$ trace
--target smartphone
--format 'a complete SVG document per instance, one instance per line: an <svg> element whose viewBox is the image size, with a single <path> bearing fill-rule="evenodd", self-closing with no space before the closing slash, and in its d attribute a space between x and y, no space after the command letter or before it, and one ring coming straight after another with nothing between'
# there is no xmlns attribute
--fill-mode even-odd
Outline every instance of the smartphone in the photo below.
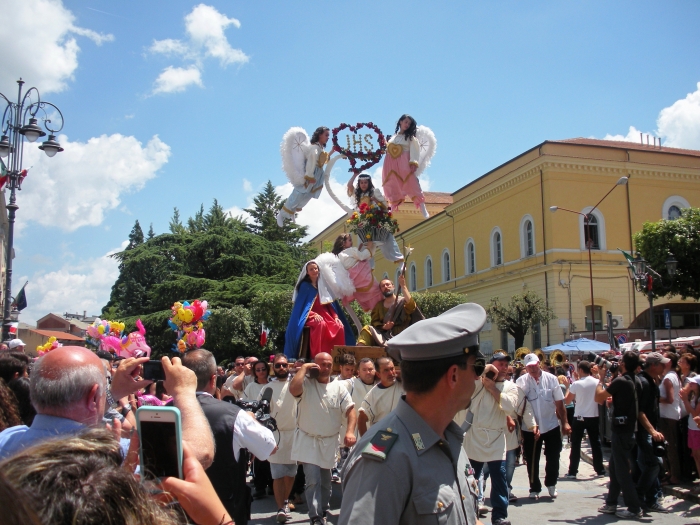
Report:
<svg viewBox="0 0 700 525"><path fill-rule="evenodd" d="M160 360L150 360L142 364L143 372L142 378L146 380L159 381L165 381L165 375L162 363Z"/></svg>
<svg viewBox="0 0 700 525"><path fill-rule="evenodd" d="M496 374L493 370L486 372L485 377L486 377L491 380L494 380L496 376Z"/></svg>
<svg viewBox="0 0 700 525"><path fill-rule="evenodd" d="M183 455L182 448L182 434L181 417L179 409L175 407L142 406L136 412L137 428L140 441L139 453L140 457L140 469L143 479L152 480L169 476L183 479L182 468Z"/></svg>

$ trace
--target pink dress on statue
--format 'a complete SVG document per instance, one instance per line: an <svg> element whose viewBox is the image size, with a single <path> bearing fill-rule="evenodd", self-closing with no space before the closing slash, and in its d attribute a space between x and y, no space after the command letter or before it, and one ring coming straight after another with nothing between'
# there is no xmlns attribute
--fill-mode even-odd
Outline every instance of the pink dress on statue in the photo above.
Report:
<svg viewBox="0 0 700 525"><path fill-rule="evenodd" d="M418 140L414 137L406 140L403 134L398 133L389 140L383 166L382 177L382 182L384 194L393 210L397 210L400 204L404 202L406 196L411 197L415 207L419 208L425 200L418 178L411 170L411 166L418 167L419 149Z"/></svg>
<svg viewBox="0 0 700 525"><path fill-rule="evenodd" d="M360 305L365 312L371 311L378 302L384 298L379 289L379 284L374 277L370 262L372 255L366 248L359 250L356 248L349 248L342 251L338 256L341 262L346 269L356 289L355 293L350 296L343 297L343 303L346 308L353 299L357 300Z"/></svg>

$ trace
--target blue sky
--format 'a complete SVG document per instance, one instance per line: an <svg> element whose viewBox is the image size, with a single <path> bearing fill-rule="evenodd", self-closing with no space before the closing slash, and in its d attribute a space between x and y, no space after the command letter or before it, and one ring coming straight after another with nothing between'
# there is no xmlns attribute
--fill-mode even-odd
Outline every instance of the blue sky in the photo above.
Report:
<svg viewBox="0 0 700 525"><path fill-rule="evenodd" d="M21 319L30 322L50 311L99 313L117 273L115 263L105 255L120 248L137 218L145 229L152 223L157 234L165 231L175 205L185 218L215 199L237 214L269 178L283 193L291 190L281 169L279 142L290 126L301 126L310 132L319 125L373 121L389 135L399 115L406 111L435 132L439 146L423 185L431 190L450 192L544 140L580 137L638 139L638 130L659 136L664 144L700 150L700 3L693 1L663 2L465 2L363 1L347 2L215 1L202 4L178 0L138 2L31 0L2 0L5 22L0 28L0 47L3 51L0 92L16 97L15 79L21 76L61 109L67 121L61 139L66 151L50 161L38 155L33 145L24 147L30 174L19 197L14 292L27 280L29 305ZM298 220L317 232L343 213L326 195L301 213ZM346 179L346 166L334 172L339 187Z"/></svg>

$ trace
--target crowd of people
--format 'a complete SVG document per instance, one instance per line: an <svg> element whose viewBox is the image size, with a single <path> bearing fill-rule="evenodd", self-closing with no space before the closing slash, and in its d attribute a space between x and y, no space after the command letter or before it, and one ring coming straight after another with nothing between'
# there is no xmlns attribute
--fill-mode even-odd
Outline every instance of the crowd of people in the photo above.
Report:
<svg viewBox="0 0 700 525"><path fill-rule="evenodd" d="M569 467L563 478L577 480L584 434L589 438L595 476L606 476L601 441L610 442L609 489L600 512L631 520L651 512L664 512L662 485L693 482L700 472L700 378L697 374L698 359L695 349L667 347L660 352L589 358L551 366L532 353L516 364L506 352L497 351L487 360L478 351L478 346L462 340L461 354L439 357L452 348L443 341L475 335L480 327L445 336L476 310L448 323L448 314L414 324L388 341L386 357L357 359L351 354L341 355L335 365L329 353L319 351L310 362L277 354L267 363L255 357L238 357L225 370L205 348L190 350L180 357L162 357L165 380L152 382L141 377L144 358L115 358L111 353L63 346L35 360L15 348L0 351L0 497L11 498L24 523L93 523L104 519L150 523L244 524L249 520L252 499L275 497L277 522L288 522L296 506L306 505L311 525L326 524L333 483L344 483L340 523L420 523L424 514L445 513L453 495L463 502L447 514L448 523L474 523L483 513L488 482L493 525L509 525L508 505L519 498L512 490L513 471L521 461L527 466L530 499L538 501L544 487L550 499L556 498L561 454L569 447ZM140 406L175 406L181 411L184 460L182 477L139 481L138 437L134 414ZM268 397L273 429L236 404ZM442 489L418 495L417 475L428 488L439 482ZM539 472L541 453L545 457L544 480ZM464 475L451 480L455 464ZM410 509L400 504L410 498L415 503ZM396 505L377 505L377 501L397 501ZM389 472L393 482L381 482ZM626 508L617 507L620 495ZM434 447L445 449L435 457Z"/></svg>

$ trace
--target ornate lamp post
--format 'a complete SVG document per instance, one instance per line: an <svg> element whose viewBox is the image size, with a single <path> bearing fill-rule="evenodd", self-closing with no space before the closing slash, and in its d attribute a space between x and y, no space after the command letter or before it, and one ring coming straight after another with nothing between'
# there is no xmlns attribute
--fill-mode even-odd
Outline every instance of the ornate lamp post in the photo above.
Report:
<svg viewBox="0 0 700 525"><path fill-rule="evenodd" d="M636 289L642 293L646 293L649 303L649 316L652 350L655 351L655 323L653 307L653 291L654 277L658 282L658 286L663 290L669 289L664 284L661 275L656 272L638 252L636 257L629 265L628 270L632 281ZM674 279L677 271L677 261L671 253L665 261L667 272L672 279Z"/></svg>
<svg viewBox="0 0 700 525"><path fill-rule="evenodd" d="M626 185L628 182L629 177L621 177L616 183L611 190L608 191L588 213L584 213L556 206L551 206L549 210L553 213L560 210L576 214L582 216L584 220L584 226L586 231L589 268L590 294L591 301L592 335L592 339L596 340L595 315L595 309L593 289L592 260L591 260L592 238L590 234L590 221L593 216L593 212L602 202L617 186Z"/></svg>
<svg viewBox="0 0 700 525"><path fill-rule="evenodd" d="M23 94L23 82L20 78L16 103L10 101L4 94L0 93L0 97L5 100L6 106L0 124L0 158L6 159L6 184L11 193L8 205L8 233L6 251L6 278L4 298L2 341L8 340L11 321L11 302L12 258L15 216L18 208L16 201L16 191L20 190L27 171L22 169L24 141L34 142L47 135L38 124L40 118L43 126L49 133L48 139L38 147L50 157L64 150L56 139L56 134L63 130L64 120L61 111L54 104L42 101L38 90L32 87ZM60 123L53 123L54 114L60 119Z"/></svg>

